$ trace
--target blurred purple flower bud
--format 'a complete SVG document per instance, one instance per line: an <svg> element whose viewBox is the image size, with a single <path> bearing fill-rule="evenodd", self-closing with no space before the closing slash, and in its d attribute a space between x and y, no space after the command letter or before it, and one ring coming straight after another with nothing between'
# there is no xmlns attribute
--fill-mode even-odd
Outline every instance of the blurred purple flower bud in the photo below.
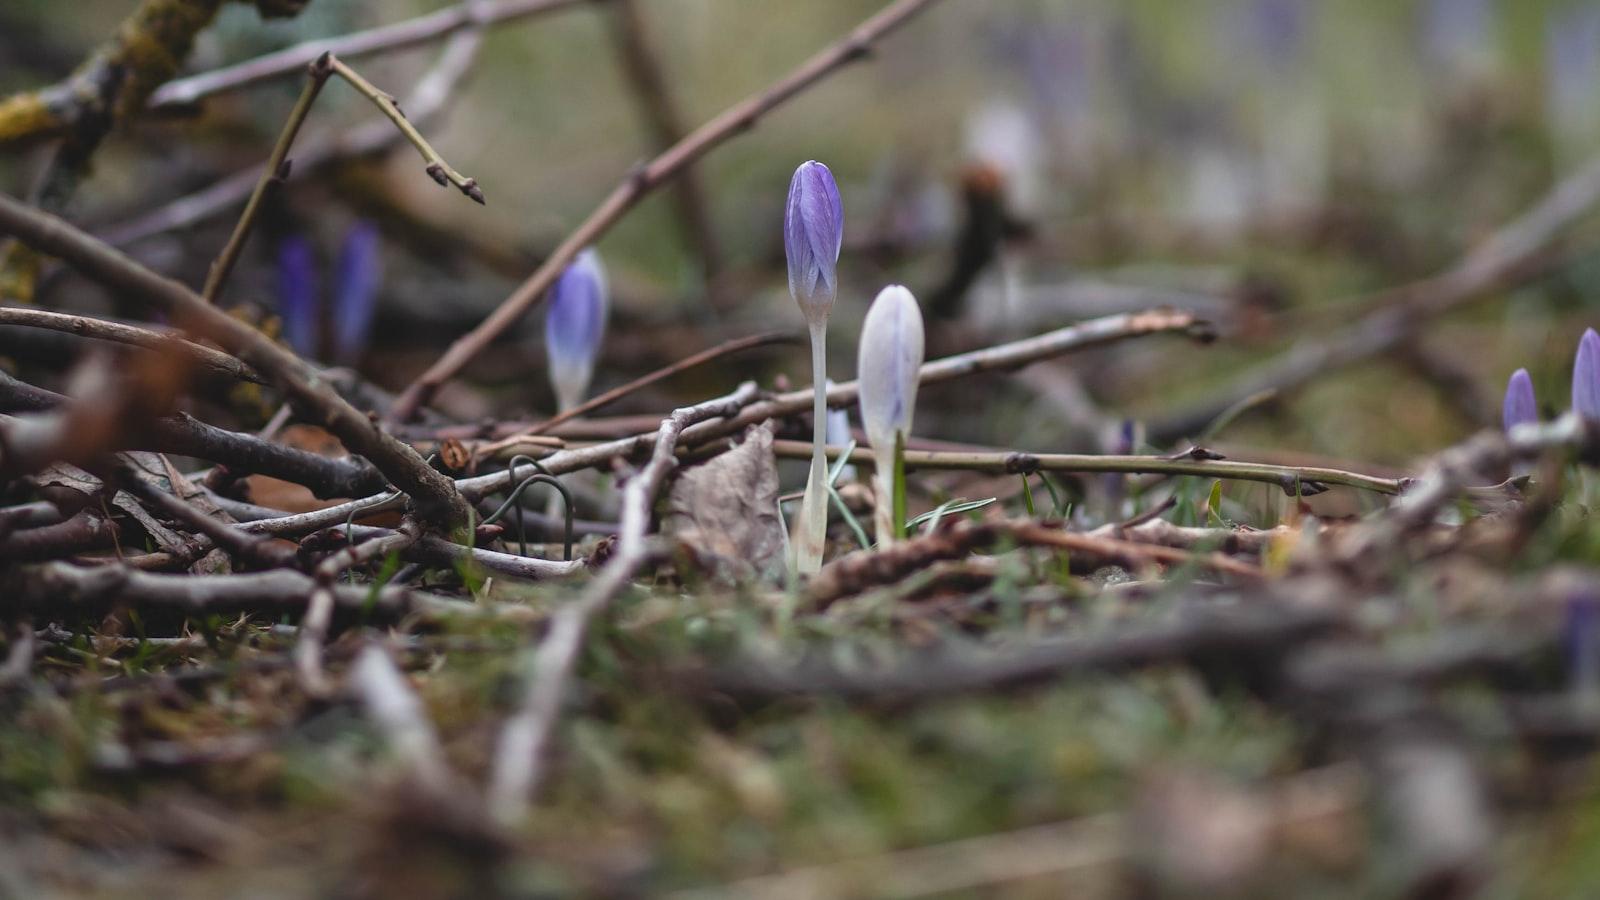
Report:
<svg viewBox="0 0 1600 900"><path fill-rule="evenodd" d="M1591 115L1594 85L1600 78L1600 7L1586 4L1560 8L1551 12L1547 21L1545 59L1548 114L1560 124L1563 118Z"/></svg>
<svg viewBox="0 0 1600 900"><path fill-rule="evenodd" d="M1519 368L1510 377L1506 390L1503 405L1503 423L1505 430L1509 432L1517 425L1537 422L1539 417L1533 384L1526 368Z"/></svg>
<svg viewBox="0 0 1600 900"><path fill-rule="evenodd" d="M377 307L377 299L383 275L383 263L378 229L371 221L363 220L353 225L344 238L338 262L333 314L335 360L342 365L350 366L357 363L367 344Z"/></svg>
<svg viewBox="0 0 1600 900"><path fill-rule="evenodd" d="M605 332L608 302L606 281L600 258L592 247L582 251L562 273L551 290L546 318L545 339L550 376L561 410L569 409L581 402L591 380L595 361Z"/></svg>
<svg viewBox="0 0 1600 900"><path fill-rule="evenodd" d="M1256 48L1269 65L1285 68L1294 63L1301 52L1308 29L1309 8L1306 0L1255 0L1249 10L1249 27Z"/></svg>
<svg viewBox="0 0 1600 900"><path fill-rule="evenodd" d="M883 289L871 305L862 327L858 356L859 402L863 427L872 446L880 452L892 449L897 435L910 435L924 351L924 329L920 307L910 291L897 284Z"/></svg>
<svg viewBox="0 0 1600 900"><path fill-rule="evenodd" d="M1600 335L1591 327L1582 335L1576 355L1572 380L1572 408L1583 418L1600 419Z"/></svg>
<svg viewBox="0 0 1600 900"><path fill-rule="evenodd" d="M1568 598L1563 635L1572 688L1579 694L1592 697L1600 686L1600 598L1588 593L1577 593Z"/></svg>
<svg viewBox="0 0 1600 900"><path fill-rule="evenodd" d="M1421 35L1424 51L1430 60L1438 65L1455 66L1469 62L1488 48L1491 42L1495 12L1491 0L1428 0L1424 8L1421 24Z"/></svg>
<svg viewBox="0 0 1600 900"><path fill-rule="evenodd" d="M284 238L279 246L277 265L278 286L278 312L282 325L283 338L295 352L306 358L314 358L318 351L320 328L320 307L315 255L311 245L303 236L294 235Z"/></svg>
<svg viewBox="0 0 1600 900"><path fill-rule="evenodd" d="M807 161L797 168L792 178L785 211L784 235L791 294L800 305L809 322L815 325L826 319L837 292L836 266L842 244L843 210L837 185L828 167L816 161Z"/></svg>

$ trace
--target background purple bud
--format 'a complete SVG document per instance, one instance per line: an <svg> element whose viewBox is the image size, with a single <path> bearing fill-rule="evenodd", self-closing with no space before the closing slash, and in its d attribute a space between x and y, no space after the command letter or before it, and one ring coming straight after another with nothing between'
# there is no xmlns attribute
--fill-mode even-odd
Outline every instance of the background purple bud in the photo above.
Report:
<svg viewBox="0 0 1600 900"><path fill-rule="evenodd" d="M597 354L604 335L607 313L607 288L601 261L596 251L590 248L582 251L560 276L551 290L546 318L545 340L551 380L562 410L577 405L588 388Z"/></svg>
<svg viewBox="0 0 1600 900"><path fill-rule="evenodd" d="M306 358L313 358L317 355L320 329L320 307L315 254L311 245L303 236L293 235L282 240L279 246L277 265L277 285L278 313L281 320L284 339L295 352Z"/></svg>
<svg viewBox="0 0 1600 900"><path fill-rule="evenodd" d="M791 294L801 306L809 321L816 322L828 314L837 291L836 268L842 242L843 226L842 204L836 183L828 167L816 161L807 161L797 168L792 178L785 211L784 234Z"/></svg>
<svg viewBox="0 0 1600 900"><path fill-rule="evenodd" d="M1600 76L1600 7L1589 4L1559 7L1550 12L1546 28L1545 68L1546 74L1547 112L1557 127L1589 123L1585 122L1574 123L1563 121L1570 118L1589 119L1594 118L1593 97L1596 81Z"/></svg>
<svg viewBox="0 0 1600 900"><path fill-rule="evenodd" d="M356 364L367 345L376 311L383 270L379 231L371 221L361 220L352 226L345 236L338 261L334 299L333 318L335 359L339 364L348 366Z"/></svg>
<svg viewBox="0 0 1600 900"><path fill-rule="evenodd" d="M1538 413L1534 388L1529 374L1525 368L1519 368L1510 377L1506 390L1503 405L1503 426L1508 432L1518 425L1538 422Z"/></svg>
<svg viewBox="0 0 1600 900"><path fill-rule="evenodd" d="M1424 51L1429 60L1436 64L1446 66L1458 66L1468 62L1487 48L1492 40L1496 12L1490 0L1428 0L1424 5L1421 23L1421 35Z"/></svg>
<svg viewBox="0 0 1600 900"><path fill-rule="evenodd" d="M1600 336L1591 328L1585 331L1580 341L1575 360L1572 383L1572 408L1583 417L1600 419Z"/></svg>
<svg viewBox="0 0 1600 900"><path fill-rule="evenodd" d="M883 289L871 305L862 327L858 358L859 398L862 423L872 447L880 451L893 447L896 433L910 435L924 347L923 320L919 305L909 290L898 284Z"/></svg>
<svg viewBox="0 0 1600 900"><path fill-rule="evenodd" d="M1591 695L1600 687L1600 599L1590 593L1578 593L1568 598L1563 633L1566 654L1572 686L1575 692Z"/></svg>

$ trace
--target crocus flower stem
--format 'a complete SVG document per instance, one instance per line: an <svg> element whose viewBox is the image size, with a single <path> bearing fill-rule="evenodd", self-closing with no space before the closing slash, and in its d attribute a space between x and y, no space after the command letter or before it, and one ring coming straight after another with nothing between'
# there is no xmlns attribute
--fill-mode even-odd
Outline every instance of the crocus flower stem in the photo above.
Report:
<svg viewBox="0 0 1600 900"><path fill-rule="evenodd" d="M814 425L811 466L801 508L799 533L795 537L795 567L798 574L813 574L820 569L826 538L827 511L826 428L826 321L818 320L809 322L812 357L813 381L815 386L813 407Z"/></svg>
<svg viewBox="0 0 1600 900"><path fill-rule="evenodd" d="M882 549L893 545L905 537L906 505L904 450L904 435L897 435L893 445L873 446L875 473L874 484L874 527L877 537L877 546Z"/></svg>
<svg viewBox="0 0 1600 900"><path fill-rule="evenodd" d="M826 325L837 291L836 266L842 240L843 214L836 182L826 166L813 160L800 164L792 177L785 209L784 236L790 291L808 322L811 340L814 395L814 428L812 465L797 524L791 539L793 574L808 575L819 572L826 543L828 488L825 456L826 434Z"/></svg>

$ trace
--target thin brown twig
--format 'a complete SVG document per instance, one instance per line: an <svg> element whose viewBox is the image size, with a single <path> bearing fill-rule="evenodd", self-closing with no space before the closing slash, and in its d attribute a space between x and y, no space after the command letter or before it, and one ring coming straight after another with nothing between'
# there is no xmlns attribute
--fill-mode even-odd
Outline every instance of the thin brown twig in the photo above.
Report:
<svg viewBox="0 0 1600 900"><path fill-rule="evenodd" d="M1282 466L1211 458L1033 453L1012 451L970 452L908 450L904 453L907 469L961 470L1001 474L1030 474L1034 472L1111 473L1181 475L1259 482L1274 485L1288 493L1309 496L1321 491L1323 485L1338 485L1385 494L1398 494L1406 487L1407 479L1384 478L1330 468ZM801 441L774 440L774 454L784 458L810 458L810 443ZM872 464L871 449L857 447L850 455L851 463ZM831 459L838 459L844 448L830 447L826 451Z"/></svg>
<svg viewBox="0 0 1600 900"><path fill-rule="evenodd" d="M154 92L147 108L156 109L188 106L210 96L293 74L327 52L348 59L411 48L437 40L468 28L479 28L604 0L498 0L486 3L465 2L409 19L335 37L312 40L242 62L168 82Z"/></svg>
<svg viewBox="0 0 1600 900"><path fill-rule="evenodd" d="M179 339L155 330L92 317L24 307L0 307L0 326L16 326L36 328L159 351L179 353L200 368L228 378L257 383L264 381L260 375L236 358L206 346Z"/></svg>
<svg viewBox="0 0 1600 900"><path fill-rule="evenodd" d="M432 147L403 112L393 96L377 88L337 57L329 56L329 63L333 73L339 75L359 93L375 104L422 156L427 174L441 186L454 185L464 194L482 206L485 202L485 198L475 179L463 175L450 166Z"/></svg>
<svg viewBox="0 0 1600 900"><path fill-rule="evenodd" d="M470 332L452 343L445 353L403 392L386 417L393 422L406 422L431 399L438 388L539 302L558 276L582 249L592 244L638 202L716 146L751 127L760 117L847 63L862 58L872 45L902 25L935 0L895 0L840 40L816 54L775 84L727 109L623 180L607 197L494 312Z"/></svg>
<svg viewBox="0 0 1600 900"><path fill-rule="evenodd" d="M520 436L540 435L563 423L605 407L648 386L709 362L750 349L782 343L795 343L798 335L786 332L767 332L760 334L729 340L691 355L596 396L523 431Z"/></svg>
<svg viewBox="0 0 1600 900"><path fill-rule="evenodd" d="M332 72L330 55L324 54L308 65L306 84L291 111L240 217L222 250L209 269L200 295L209 302L215 303L247 240L261 209L263 200L270 189L286 181L290 172L289 152L316 99Z"/></svg>
<svg viewBox="0 0 1600 900"><path fill-rule="evenodd" d="M555 613L546 636L532 655L519 709L506 721L495 749L490 793L492 811L500 822L513 824L521 820L541 781L545 751L558 716L578 654L591 623L624 591L649 556L645 541L654 500L666 475L676 466L675 445L686 428L696 422L733 415L756 395L754 383L746 383L730 395L674 411L659 427L650 461L624 486L620 532L614 554L577 600L563 606Z"/></svg>

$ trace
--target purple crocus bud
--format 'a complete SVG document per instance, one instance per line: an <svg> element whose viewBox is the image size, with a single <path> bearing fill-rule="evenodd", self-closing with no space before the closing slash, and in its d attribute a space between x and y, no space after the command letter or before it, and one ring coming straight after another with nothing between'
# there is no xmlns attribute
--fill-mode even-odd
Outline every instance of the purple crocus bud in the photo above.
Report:
<svg viewBox="0 0 1600 900"><path fill-rule="evenodd" d="M1474 58L1483 55L1492 42L1496 11L1491 0L1428 0L1424 5L1421 23L1421 37L1425 54L1433 63L1444 66L1459 66L1470 64Z"/></svg>
<svg viewBox="0 0 1600 900"><path fill-rule="evenodd" d="M592 247L582 251L560 276L551 290L546 318L545 339L550 376L560 410L570 409L581 402L591 380L594 365L605 331L608 303L606 282L600 258Z"/></svg>
<svg viewBox="0 0 1600 900"><path fill-rule="evenodd" d="M312 245L302 236L293 235L283 239L279 246L277 271L278 279L278 309L284 339L296 353L307 358L315 357L318 350L320 326L320 307L315 255Z"/></svg>
<svg viewBox="0 0 1600 900"><path fill-rule="evenodd" d="M883 289L871 305L862 327L858 358L859 400L862 423L870 443L878 453L892 452L897 435L902 438L910 434L924 351L924 328L920 307L911 292L903 286L892 285Z"/></svg>
<svg viewBox="0 0 1600 900"><path fill-rule="evenodd" d="M345 235L338 262L333 314L335 358L340 365L352 366L357 362L366 346L377 307L377 299L383 275L383 263L378 229L371 221L360 220Z"/></svg>
<svg viewBox="0 0 1600 900"><path fill-rule="evenodd" d="M826 321L837 292L836 266L842 244L843 224L842 204L836 183L828 167L816 161L807 161L797 168L792 178L785 211L784 234L791 294L799 304L809 323L816 325Z"/></svg>
<svg viewBox="0 0 1600 900"><path fill-rule="evenodd" d="M1586 698L1594 698L1600 690L1600 598L1589 592L1577 592L1568 598L1563 635L1572 687L1575 693Z"/></svg>
<svg viewBox="0 0 1600 900"><path fill-rule="evenodd" d="M1580 341L1575 360L1572 383L1572 408L1583 418L1600 419L1600 335L1592 328L1585 331Z"/></svg>
<svg viewBox="0 0 1600 900"><path fill-rule="evenodd" d="M1506 390L1503 405L1503 428L1508 432L1518 425L1538 422L1538 413L1534 389L1530 376L1525 368L1519 368L1510 377Z"/></svg>
<svg viewBox="0 0 1600 900"><path fill-rule="evenodd" d="M1308 30L1308 19L1314 14L1306 0L1254 0L1248 11L1248 27L1256 49L1270 65L1282 69L1295 62L1303 47Z"/></svg>

